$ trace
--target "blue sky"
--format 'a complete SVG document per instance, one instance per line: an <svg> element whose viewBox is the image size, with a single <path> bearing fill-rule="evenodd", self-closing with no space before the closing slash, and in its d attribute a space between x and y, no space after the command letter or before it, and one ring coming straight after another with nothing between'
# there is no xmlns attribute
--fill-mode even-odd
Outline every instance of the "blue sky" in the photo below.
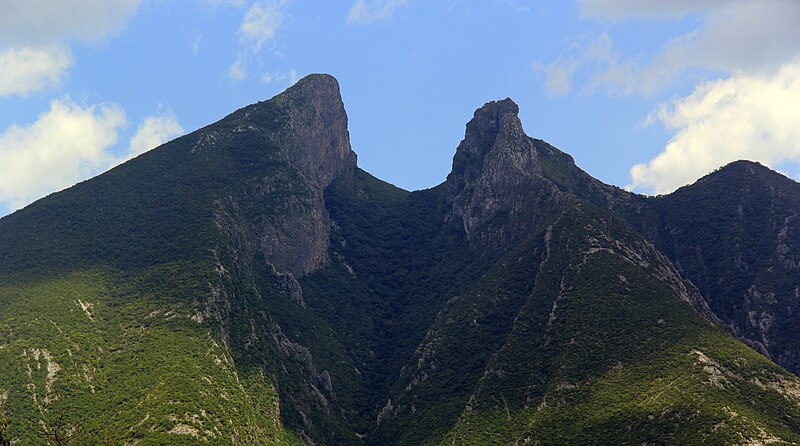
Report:
<svg viewBox="0 0 800 446"><path fill-rule="evenodd" d="M362 168L407 190L431 187L446 178L455 149L474 110L489 100L511 97L520 105L522 122L528 134L547 141L571 154L582 168L603 181L644 193L666 193L728 162L743 158L757 160L795 177L800 171L800 1L793 0L341 0L5 0L0 5L0 216L92 176L175 137L215 121L238 108L273 96L307 73L324 72L337 76L349 116L351 139Z"/></svg>

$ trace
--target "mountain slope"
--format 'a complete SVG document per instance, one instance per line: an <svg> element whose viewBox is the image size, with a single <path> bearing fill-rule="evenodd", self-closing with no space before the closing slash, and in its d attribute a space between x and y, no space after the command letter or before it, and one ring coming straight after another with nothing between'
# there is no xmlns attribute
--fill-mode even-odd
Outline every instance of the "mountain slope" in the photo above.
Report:
<svg viewBox="0 0 800 446"><path fill-rule="evenodd" d="M457 195L469 191L468 215L459 208L461 201L455 198L453 216L464 216L467 238L477 245L511 243L477 284L446 302L382 411L375 445L398 439L400 444L513 444L531 442L538 444L639 444L643 442L742 444L771 439L797 441L797 399L788 391L764 388L764 381L798 386L796 379L737 342L715 325L716 319L692 285L684 282L665 256L613 214L566 193L544 175L547 167L568 171L569 166L542 166L540 159L560 158L558 150L523 136L513 103L490 103L477 112L454 159L454 171L448 179ZM486 157L482 163L473 161L473 171L457 169L461 151ZM493 131L496 138L475 138Z"/></svg>
<svg viewBox="0 0 800 446"><path fill-rule="evenodd" d="M242 271L232 284L220 259L231 240L231 228L224 225L231 206L245 215L235 229L247 230L248 217L266 218L246 242L264 252L281 251L270 257L273 281L286 288L296 283L290 272L310 270L327 259L328 228L321 190L339 172L356 164L347 137L346 119L335 80L322 75L307 79L271 101L244 108L215 124L178 139L91 180L40 201L0 221L2 346L3 363L9 364L0 378L5 407L14 417L9 433L37 439L35 426L66 413L68 422L85 426L89 445L105 433L119 439L194 443L199 437L214 443L296 442L296 437L283 430L274 376L236 356L244 344L237 336L246 329L230 320L248 315L233 297L221 302L225 288L248 278ZM289 288L273 294L289 297ZM280 333L274 323L265 329ZM78 411L83 406L96 408L90 411Z"/></svg>
<svg viewBox="0 0 800 446"><path fill-rule="evenodd" d="M800 372L800 350L797 314L800 285L800 222L797 217L800 209L800 185L793 181L756 163L740 161L726 166L688 186L666 196L643 200L629 216L629 220L673 260L682 274L697 286L713 310L735 335L763 354L795 373Z"/></svg>
<svg viewBox="0 0 800 446"><path fill-rule="evenodd" d="M635 196L591 178L560 150L525 135L513 100L491 102L474 112L445 183L425 191L405 192L357 168L337 81L328 75L311 75L270 100L241 109L218 122L162 146L89 181L50 196L0 221L0 406L10 416L9 435L26 444L46 444L37 426L51 429L62 415L68 426L85 430L79 444L97 444L108 438L127 444L566 444L752 444L800 441L800 381L727 334L727 304L713 293L718 275L694 276L683 257L683 235L692 233L661 201ZM664 240L662 220L672 225L674 238ZM737 271L728 263L713 261L720 272ZM764 277L764 264L744 263ZM693 217L687 221L714 229L715 225Z"/></svg>

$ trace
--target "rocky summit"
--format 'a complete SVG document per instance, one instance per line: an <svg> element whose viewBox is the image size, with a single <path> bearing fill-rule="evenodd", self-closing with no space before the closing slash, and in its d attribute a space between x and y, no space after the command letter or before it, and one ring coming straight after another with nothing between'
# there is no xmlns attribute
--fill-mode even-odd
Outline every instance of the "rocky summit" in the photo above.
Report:
<svg viewBox="0 0 800 446"><path fill-rule="evenodd" d="M6 436L17 444L82 444L175 445L490 445L694 444L713 445L798 444L800 435L800 361L797 316L800 293L800 185L756 163L735 162L672 194L653 198L632 194L592 178L561 150L525 134L512 99L487 103L476 111L455 154L452 171L439 186L411 193L375 178L357 166L337 81L329 75L310 75L268 101L250 105L210 125L161 146L99 176L38 201L0 221L0 408L8 419Z"/></svg>

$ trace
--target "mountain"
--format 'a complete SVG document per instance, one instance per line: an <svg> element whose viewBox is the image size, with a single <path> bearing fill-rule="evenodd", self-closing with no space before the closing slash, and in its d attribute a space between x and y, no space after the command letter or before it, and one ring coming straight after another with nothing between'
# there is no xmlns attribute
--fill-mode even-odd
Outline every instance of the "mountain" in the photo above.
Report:
<svg viewBox="0 0 800 446"><path fill-rule="evenodd" d="M23 444L47 444L46 431L83 432L74 444L221 444L414 445L425 444L789 444L800 441L800 380L769 359L793 369L791 298L796 184L754 164L732 165L672 195L649 199L603 184L576 167L570 155L525 134L513 100L491 101L476 111L455 154L452 171L441 185L414 193L399 189L359 169L349 142L346 115L335 78L312 74L272 99L240 109L220 121L168 143L95 178L45 198L0 220L0 407L9 417L8 434Z"/></svg>
<svg viewBox="0 0 800 446"><path fill-rule="evenodd" d="M738 160L669 195L642 200L630 216L633 225L655 243L674 263L683 276L696 285L713 310L735 335L753 348L794 373L800 373L800 327L797 323L800 300L800 221L797 214L800 209L800 184L757 163Z"/></svg>

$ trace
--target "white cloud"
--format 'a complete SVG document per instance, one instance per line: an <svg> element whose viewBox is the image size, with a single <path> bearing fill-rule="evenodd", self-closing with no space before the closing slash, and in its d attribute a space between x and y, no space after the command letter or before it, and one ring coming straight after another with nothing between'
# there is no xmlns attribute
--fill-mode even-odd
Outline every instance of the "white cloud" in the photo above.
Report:
<svg viewBox="0 0 800 446"><path fill-rule="evenodd" d="M118 104L83 105L76 103L67 97L50 103L49 109L41 114L36 121L28 125L13 125L0 134L0 193L0 203L7 205L11 210L16 210L52 192L64 189L143 153L183 133L183 129L171 110L146 117L139 126L131 139L126 154L117 157L111 150L118 143L119 133L127 124L124 110Z"/></svg>
<svg viewBox="0 0 800 446"><path fill-rule="evenodd" d="M287 73L277 71L275 72L268 72L262 73L261 78L262 82L269 84L273 82L279 82L288 81L290 86L297 82L298 78L298 74L296 70L292 69Z"/></svg>
<svg viewBox="0 0 800 446"><path fill-rule="evenodd" d="M125 158L121 159L120 162L124 162L150 150L184 133L183 129L174 113L170 110L159 114L148 116L144 120L139 126L130 141L128 152Z"/></svg>
<svg viewBox="0 0 800 446"><path fill-rule="evenodd" d="M240 41L251 48L254 53L258 53L266 42L274 38L277 31L283 22L283 8L289 3L285 0L280 1L259 1L253 4L246 14L239 28Z"/></svg>
<svg viewBox="0 0 800 446"><path fill-rule="evenodd" d="M126 123L124 111L117 105L82 106L67 99L51 101L49 110L41 114L33 124L26 126L11 126L0 135L0 192L0 201L7 204L13 211L51 192L68 187L109 165L113 160L107 149L117 142L119 129Z"/></svg>
<svg viewBox="0 0 800 446"><path fill-rule="evenodd" d="M123 29L127 18L136 12L141 0L1 0L0 5L0 97L15 94L23 95L57 85L65 75L73 63L67 44L70 40L97 41Z"/></svg>
<svg viewBox="0 0 800 446"><path fill-rule="evenodd" d="M350 9L347 18L347 24L369 24L378 21L391 19L396 9L407 4L408 0L357 0Z"/></svg>
<svg viewBox="0 0 800 446"><path fill-rule="evenodd" d="M236 81L240 81L246 78L247 72L244 66L244 62L242 57L239 55L229 68L229 76L232 80Z"/></svg>
<svg viewBox="0 0 800 446"><path fill-rule="evenodd" d="M539 64L546 76L545 88L550 92L569 92L564 86L573 84L576 73L590 71L583 83L588 91L603 88L612 93L630 94L634 93L653 94L672 84L678 76L692 69L714 70L729 73L746 72L751 74L772 71L800 56L800 27L796 26L800 11L800 0L656 0L645 2L637 0L582 0L581 11L585 17L618 20L634 18L656 20L696 13L702 19L701 26L687 33L676 36L667 42L652 55L639 54L625 56L610 46L602 58L592 54L585 46L575 45L550 64Z"/></svg>
<svg viewBox="0 0 800 446"><path fill-rule="evenodd" d="M86 41L96 41L121 30L124 26L127 18L136 12L142 0L3 0L0 4L0 44L13 46L28 45L49 44L67 39L78 39Z"/></svg>
<svg viewBox="0 0 800 446"><path fill-rule="evenodd" d="M800 61L787 65L771 75L737 73L728 79L709 82L699 85L690 96L663 105L651 116L650 121L658 121L676 133L660 154L646 164L637 164L631 170L632 183L628 188L644 192L666 193L691 182L720 166L739 159L749 159L774 167L785 162L800 162L800 70Z"/></svg>
<svg viewBox="0 0 800 446"><path fill-rule="evenodd" d="M44 48L33 48L29 47L11 48L0 52L0 97L16 94L25 95L59 83L65 75L72 63L72 58L66 48L59 46Z"/></svg>
<svg viewBox="0 0 800 446"><path fill-rule="evenodd" d="M248 9L238 30L240 47L237 53L236 58L229 68L229 77L236 82L247 78L247 65L256 55L260 53L265 44L274 39L278 31L285 21L285 9L289 4L291 0L258 0Z"/></svg>

